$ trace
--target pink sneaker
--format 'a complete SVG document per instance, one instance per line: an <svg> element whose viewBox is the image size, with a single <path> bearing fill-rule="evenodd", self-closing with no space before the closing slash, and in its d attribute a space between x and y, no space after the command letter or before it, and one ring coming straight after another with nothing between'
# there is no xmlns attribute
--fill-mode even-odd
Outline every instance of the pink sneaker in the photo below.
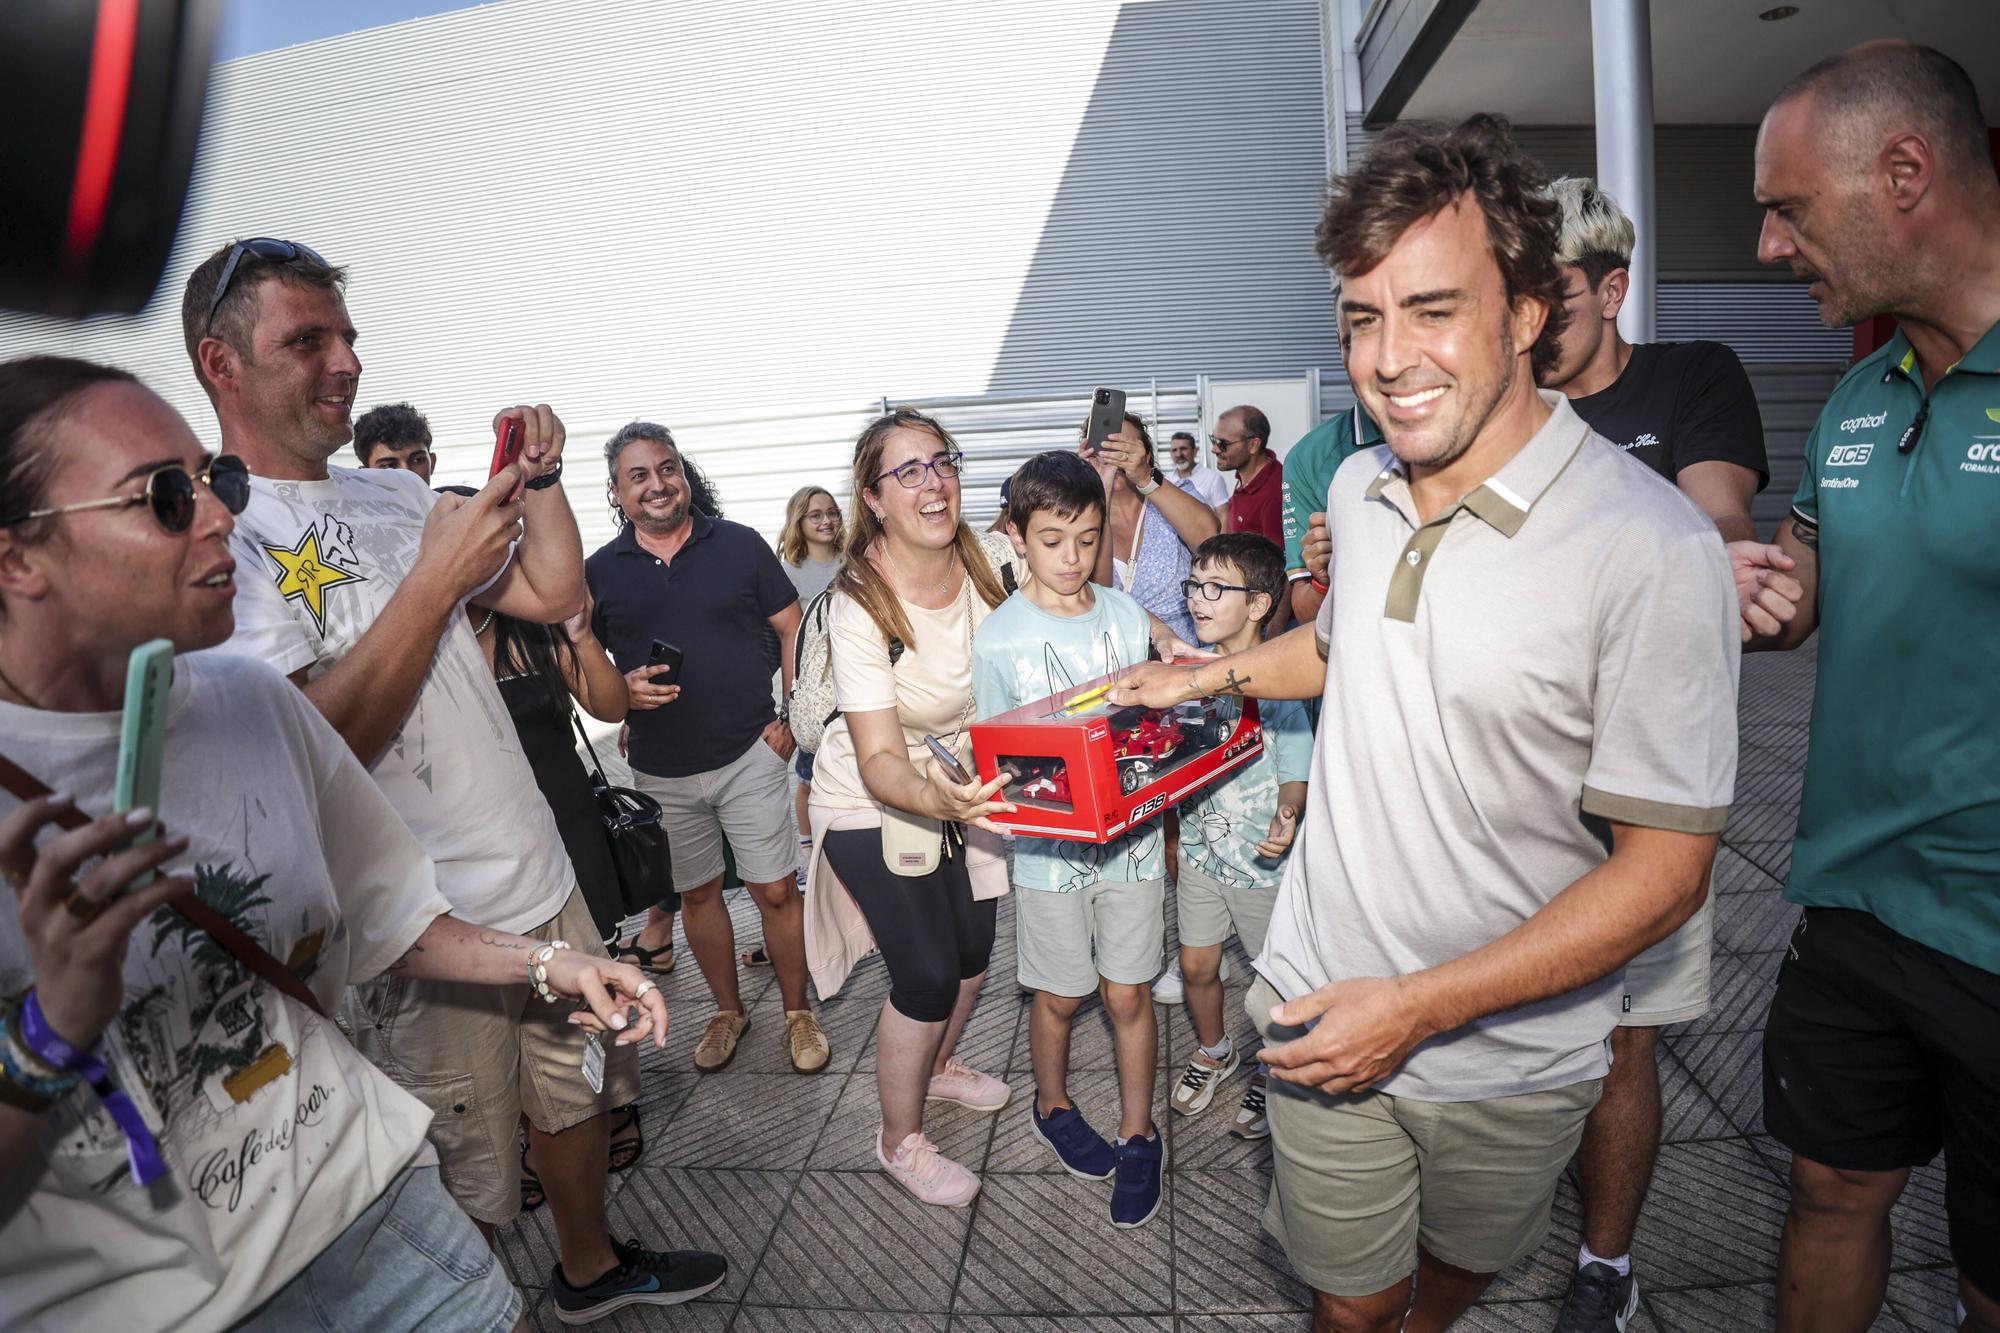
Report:
<svg viewBox="0 0 2000 1333"><path fill-rule="evenodd" d="M975 1070L954 1058L949 1058L943 1073L935 1075L929 1081L927 1099L957 1103L975 1111L996 1112L1004 1108L1011 1098L1011 1088L1000 1080Z"/></svg>
<svg viewBox="0 0 2000 1333"><path fill-rule="evenodd" d="M963 1207L969 1204L980 1190L980 1179L964 1166L942 1155L934 1144L920 1132L906 1136L892 1157L883 1154L880 1126L875 1137L876 1155L883 1168L916 1199L927 1204L951 1207Z"/></svg>

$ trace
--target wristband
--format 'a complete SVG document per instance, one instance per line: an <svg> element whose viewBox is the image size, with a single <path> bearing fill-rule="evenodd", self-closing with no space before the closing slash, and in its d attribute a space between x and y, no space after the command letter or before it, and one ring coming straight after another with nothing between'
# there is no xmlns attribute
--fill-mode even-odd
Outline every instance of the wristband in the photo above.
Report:
<svg viewBox="0 0 2000 1333"><path fill-rule="evenodd" d="M1153 476L1146 485L1133 487L1137 494L1143 497L1149 496L1159 490L1162 484L1161 478L1156 470Z"/></svg>
<svg viewBox="0 0 2000 1333"><path fill-rule="evenodd" d="M18 1036L18 1016L10 1024L8 1015L0 1013L0 1100L36 1112L48 1110L65 1097L80 1081L76 1074L54 1069L27 1049Z"/></svg>
<svg viewBox="0 0 2000 1333"><path fill-rule="evenodd" d="M530 985L543 1001L550 1004L557 1004L562 998L547 985L547 964L557 950L571 947L566 941L556 940L530 952L527 963Z"/></svg>
<svg viewBox="0 0 2000 1333"><path fill-rule="evenodd" d="M554 468L541 474L524 484L526 490L543 490L559 484L562 476L562 462L559 458Z"/></svg>
<svg viewBox="0 0 2000 1333"><path fill-rule="evenodd" d="M1310 583L1314 590L1324 595L1329 592L1329 584L1317 576L1309 576Z"/></svg>
<svg viewBox="0 0 2000 1333"><path fill-rule="evenodd" d="M157 1144L131 1097L113 1082L103 1062L90 1051L74 1047L51 1028L41 1010L36 992L30 989L17 1012L20 1039L30 1053L52 1067L76 1074L91 1084L103 1106L124 1133L132 1175L142 1185L149 1184L166 1172Z"/></svg>

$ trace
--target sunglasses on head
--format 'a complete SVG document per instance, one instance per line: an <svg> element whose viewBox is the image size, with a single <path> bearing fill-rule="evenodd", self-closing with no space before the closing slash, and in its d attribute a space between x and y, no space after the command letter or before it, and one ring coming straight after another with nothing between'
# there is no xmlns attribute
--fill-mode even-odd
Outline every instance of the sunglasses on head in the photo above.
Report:
<svg viewBox="0 0 2000 1333"><path fill-rule="evenodd" d="M236 242L231 247L209 303L203 329L205 335L211 332L216 313L228 291L244 255L271 263L286 263L302 258L323 268L331 267L317 252L304 245L281 239L260 237Z"/></svg>
<svg viewBox="0 0 2000 1333"><path fill-rule="evenodd" d="M220 454L192 473L181 464L169 464L150 473L141 492L31 511L0 519L0 527L11 527L31 520L82 511L147 505L158 524L169 534L179 535L191 529L197 506L196 480L206 484L230 515L241 514L250 495L250 474L241 458Z"/></svg>

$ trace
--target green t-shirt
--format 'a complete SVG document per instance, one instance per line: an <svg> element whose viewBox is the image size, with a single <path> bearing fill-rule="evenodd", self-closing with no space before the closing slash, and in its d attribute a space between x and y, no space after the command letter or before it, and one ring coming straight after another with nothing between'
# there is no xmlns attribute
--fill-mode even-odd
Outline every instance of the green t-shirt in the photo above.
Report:
<svg viewBox="0 0 2000 1333"><path fill-rule="evenodd" d="M1808 439L1804 474L1791 511L1801 529L1818 528L1819 663L1800 816L1786 898L1799 904L1867 910L1899 933L1985 970L2000 973L2000 704L1993 687L2000 674L2000 326L1995 326L1926 393L1908 340L1900 331L1886 347L1856 364L1837 386Z"/></svg>
<svg viewBox="0 0 2000 1333"><path fill-rule="evenodd" d="M1341 463L1356 453L1383 442L1383 436L1372 420L1357 404L1309 431L1283 456L1282 498L1285 570L1289 576L1304 573L1302 546L1312 513L1324 511L1332 478Z"/></svg>

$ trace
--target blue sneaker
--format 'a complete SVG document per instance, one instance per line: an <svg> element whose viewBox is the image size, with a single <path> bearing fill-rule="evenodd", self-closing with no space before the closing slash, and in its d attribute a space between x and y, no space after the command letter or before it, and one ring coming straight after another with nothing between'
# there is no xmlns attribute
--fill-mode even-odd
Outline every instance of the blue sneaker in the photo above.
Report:
<svg viewBox="0 0 2000 1333"><path fill-rule="evenodd" d="M1163 1192L1163 1143L1157 1127L1151 1136L1131 1139L1113 1149L1116 1161L1116 1177L1110 1204L1110 1215L1114 1225L1123 1228L1136 1228L1152 1220L1160 1208Z"/></svg>
<svg viewBox="0 0 2000 1333"><path fill-rule="evenodd" d="M1038 1104L1031 1101L1031 1124L1034 1134L1051 1148L1069 1173L1082 1179L1105 1180L1112 1176L1116 1165L1112 1148L1087 1122L1074 1107L1059 1107L1045 1119L1039 1112Z"/></svg>

